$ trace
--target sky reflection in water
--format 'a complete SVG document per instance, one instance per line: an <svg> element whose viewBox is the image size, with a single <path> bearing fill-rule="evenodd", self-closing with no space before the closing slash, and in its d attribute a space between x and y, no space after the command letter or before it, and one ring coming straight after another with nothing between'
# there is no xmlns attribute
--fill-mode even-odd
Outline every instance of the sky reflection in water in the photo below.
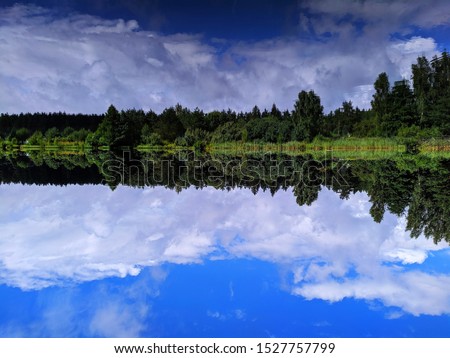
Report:
<svg viewBox="0 0 450 358"><path fill-rule="evenodd" d="M355 337L450 336L450 272L448 243L436 244L424 238L411 239L405 229L405 219L387 213L380 224L374 223L369 213L370 204L365 193L358 193L343 201L334 192L324 189L312 206L298 206L292 193L280 191L273 197L267 191L253 195L249 189L229 191L187 189L178 194L162 187L139 189L120 186L114 192L103 186L41 187L3 184L0 188L0 292L2 303L0 310L0 336L127 336L183 337L202 336L260 336L332 336Z"/></svg>

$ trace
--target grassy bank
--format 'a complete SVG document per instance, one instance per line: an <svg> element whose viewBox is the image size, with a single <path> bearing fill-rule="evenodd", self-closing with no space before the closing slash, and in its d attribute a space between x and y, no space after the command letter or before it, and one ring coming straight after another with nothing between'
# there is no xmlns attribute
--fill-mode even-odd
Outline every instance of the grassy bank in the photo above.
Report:
<svg viewBox="0 0 450 358"><path fill-rule="evenodd" d="M419 145L419 150L422 152L450 152L450 138L445 138L447 139L430 139L422 142L420 146Z"/></svg>
<svg viewBox="0 0 450 358"><path fill-rule="evenodd" d="M293 155L311 154L317 156L331 155L337 157L374 159L387 157L406 152L408 147L403 138L361 138L349 137L337 139L316 139L312 142L265 143L261 142L237 142L211 143L206 145L205 151L211 154L225 154L278 153ZM0 151L5 153L18 151L23 152L35 152L39 151L50 152L82 153L89 152L93 149L84 142L59 142L57 143L43 143L39 145L32 145L28 144L3 146ZM445 157L450 157L450 138L444 139L430 139L419 143L414 147L417 152L434 156ZM136 149L141 152L158 152L173 153L184 150L195 150L195 148L179 146L172 143L164 145L140 145ZM108 151L109 147L99 147L99 151Z"/></svg>
<svg viewBox="0 0 450 358"><path fill-rule="evenodd" d="M289 154L297 154L322 151L360 151L379 151L402 152L406 151L406 145L400 144L398 140L389 138L344 138L346 139L328 140L315 140L311 143L303 142L292 142L276 144L272 143L245 143L239 142L217 143L213 143L208 146L208 150L212 152L281 152Z"/></svg>

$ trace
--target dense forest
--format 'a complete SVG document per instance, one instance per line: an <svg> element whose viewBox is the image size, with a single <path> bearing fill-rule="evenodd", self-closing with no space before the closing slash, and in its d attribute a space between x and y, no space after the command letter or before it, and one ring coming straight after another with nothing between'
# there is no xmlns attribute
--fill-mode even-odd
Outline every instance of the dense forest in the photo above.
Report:
<svg viewBox="0 0 450 358"><path fill-rule="evenodd" d="M312 90L299 92L292 111L280 111L274 103L270 109L261 110L256 106L249 112L236 112L231 109L206 113L198 108L191 110L178 104L174 107L167 108L160 113L133 109L119 112L112 104L104 115L77 115L61 113L0 114L0 149L26 144L30 146L76 142L93 149L107 147L112 149L124 146L136 147L140 145L157 146L173 143L178 146L204 148L210 143L237 142L256 142L265 143L310 142L317 138L366 137L381 137L424 138L450 136L450 56L445 50L441 55L430 60L423 56L418 58L412 69L411 81L404 79L391 84L386 73L379 74L374 83L375 92L369 109L355 108L351 101L344 101L341 107L327 114L323 113L320 97Z"/></svg>

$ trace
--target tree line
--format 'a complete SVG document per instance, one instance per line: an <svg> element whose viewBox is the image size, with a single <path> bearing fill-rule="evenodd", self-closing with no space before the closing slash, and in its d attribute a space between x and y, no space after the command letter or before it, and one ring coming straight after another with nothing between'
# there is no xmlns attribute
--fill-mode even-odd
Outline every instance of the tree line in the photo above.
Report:
<svg viewBox="0 0 450 358"><path fill-rule="evenodd" d="M344 101L341 107L325 115L320 97L312 90L299 92L292 111L280 111L274 103L271 108L262 110L256 106L249 112L236 112L231 109L206 113L198 108L191 110L179 104L165 109L159 115L151 110L147 112L135 109L118 111L112 104L104 115L92 115L56 113L48 114L42 113L13 115L0 114L0 144L38 144L61 141L83 142L90 147L97 148L104 146L112 148L143 145L156 146L172 143L181 146L202 148L209 143L232 142L251 142L284 143L292 141L312 141L316 138L337 138L350 136L363 137L419 137L450 136L450 58L445 50L441 55L430 60L421 55L413 65L411 81L405 79L394 82L392 86L386 73L380 73L374 83L375 92L369 109L355 108L351 101Z"/></svg>

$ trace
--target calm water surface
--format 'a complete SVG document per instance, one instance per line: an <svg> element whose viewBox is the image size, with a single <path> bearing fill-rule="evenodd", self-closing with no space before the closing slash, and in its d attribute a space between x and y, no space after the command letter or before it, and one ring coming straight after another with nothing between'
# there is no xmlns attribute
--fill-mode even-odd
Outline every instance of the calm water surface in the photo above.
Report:
<svg viewBox="0 0 450 358"><path fill-rule="evenodd" d="M235 166L221 166L211 160L200 170L209 174L208 178L196 176L190 185L179 186L181 179L186 180L186 161L177 162L174 181L156 183L154 175L131 179L131 172L144 176L138 167L123 172L117 162L109 162L108 171L97 163L64 165L53 158L53 169L44 159L36 164L35 158L3 158L0 191L0 336L39 337L436 337L450 337L450 252L448 242L449 214L449 160L410 159L366 162L342 161L340 170L335 168L336 161L309 161L307 165L295 158L273 176L263 176L258 166L263 160L247 161L234 181L229 176ZM328 173L330 169L337 182L328 181ZM161 167L161 162L151 162L152 168ZM279 184L270 187L271 179Z"/></svg>

